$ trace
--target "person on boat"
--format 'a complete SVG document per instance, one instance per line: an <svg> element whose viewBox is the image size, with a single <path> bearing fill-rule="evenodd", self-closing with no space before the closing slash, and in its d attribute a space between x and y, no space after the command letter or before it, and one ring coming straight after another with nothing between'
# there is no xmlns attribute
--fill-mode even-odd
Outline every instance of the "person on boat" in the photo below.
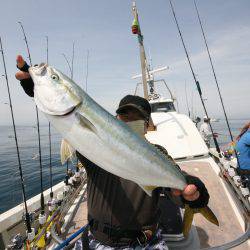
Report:
<svg viewBox="0 0 250 250"><path fill-rule="evenodd" d="M237 141L236 146L236 150L238 154L239 166L239 167L237 170L237 171L250 190L250 123L247 123L242 129L240 133L237 137L236 139Z"/></svg>
<svg viewBox="0 0 250 250"><path fill-rule="evenodd" d="M212 137L212 133L209 127L209 125L210 117L209 119L206 115L205 117L204 115L203 122L200 126L200 130L199 130L202 137L206 144L209 149L210 146L210 141Z"/></svg>
<svg viewBox="0 0 250 250"><path fill-rule="evenodd" d="M198 128L198 123L200 123L201 119L201 118L197 116L197 118L196 116L194 120L193 118L193 122L194 122L196 127Z"/></svg>
<svg viewBox="0 0 250 250"><path fill-rule="evenodd" d="M250 127L250 122L249 122L245 124L241 130L241 132L239 134L236 138L237 141L239 141L242 135L246 132L247 132Z"/></svg>
<svg viewBox="0 0 250 250"><path fill-rule="evenodd" d="M88 246L83 245L83 249L100 249L104 250L113 249L122 249L131 250L140 247L140 249L168 249L166 243L162 238L158 226L160 212L158 208L159 197L162 189L158 188L153 191L152 197L149 197L137 184L114 175L99 167L77 152L76 155L85 168L87 173L88 217L90 224L90 234L87 241L85 236L81 244L88 244ZM126 123L137 133L143 138L147 130L151 111L150 103L144 98L137 96L128 95L122 99L116 112L118 119ZM188 185L183 191L169 189L165 190L172 199L179 197L183 205L188 203L190 207L195 208L205 207L208 203L209 199L209 195L205 186L201 180L196 177L185 174ZM24 61L21 56L17 56L17 65L20 70L16 75L16 79L20 80L25 92L30 96L34 96L33 90L34 84L27 71L28 66ZM156 146L165 153L167 157L171 158L163 147Z"/></svg>

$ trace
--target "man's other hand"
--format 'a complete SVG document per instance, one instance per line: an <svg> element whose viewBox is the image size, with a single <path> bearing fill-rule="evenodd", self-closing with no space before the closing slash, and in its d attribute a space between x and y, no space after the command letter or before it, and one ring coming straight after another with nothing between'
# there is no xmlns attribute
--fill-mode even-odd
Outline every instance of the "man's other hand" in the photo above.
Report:
<svg viewBox="0 0 250 250"><path fill-rule="evenodd" d="M172 194L175 196L181 196L184 204L188 204L191 208L199 208L206 207L208 203L210 197L208 192L203 182L198 178L194 176L188 175L186 177L187 185L183 191L174 189L172 189Z"/></svg>
<svg viewBox="0 0 250 250"><path fill-rule="evenodd" d="M32 79L31 78L30 74L28 72L29 66L25 61L21 55L18 55L16 59L17 68L20 70L15 74L16 79L21 82L20 83L26 94L31 97L34 97L34 83Z"/></svg>
<svg viewBox="0 0 250 250"><path fill-rule="evenodd" d="M28 72L20 71L22 70L18 71L15 75L16 79L20 81L25 79L29 79L30 78L30 74ZM18 69L22 69L25 65L26 63L21 55L18 55L16 59L16 61Z"/></svg>
<svg viewBox="0 0 250 250"><path fill-rule="evenodd" d="M174 196L178 196L182 195L185 200L189 201L193 201L197 200L200 196L200 192L198 191L196 186L194 184L191 184L187 185L183 191L175 189L172 189L172 193Z"/></svg>

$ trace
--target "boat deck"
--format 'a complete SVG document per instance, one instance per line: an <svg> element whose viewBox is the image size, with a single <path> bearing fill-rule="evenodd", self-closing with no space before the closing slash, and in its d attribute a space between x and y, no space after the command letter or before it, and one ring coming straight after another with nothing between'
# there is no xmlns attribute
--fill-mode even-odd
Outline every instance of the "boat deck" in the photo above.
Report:
<svg viewBox="0 0 250 250"><path fill-rule="evenodd" d="M219 227L212 224L205 219L201 215L197 214L195 216L195 221L194 223L197 230L198 235L200 239L201 249L216 246L221 245L234 240L244 233L242 228L239 222L239 219L235 213L229 200L225 192L222 182L219 177L211 166L208 162L196 161L198 162L188 162L179 164L183 170L187 172L192 175L199 177L205 184L210 194L210 200L209 205L218 218L220 225ZM74 232L87 223L87 212L86 199L83 199L80 204L78 209L72 221L69 226L69 234ZM250 249L248 244L245 243L233 249L243 250Z"/></svg>

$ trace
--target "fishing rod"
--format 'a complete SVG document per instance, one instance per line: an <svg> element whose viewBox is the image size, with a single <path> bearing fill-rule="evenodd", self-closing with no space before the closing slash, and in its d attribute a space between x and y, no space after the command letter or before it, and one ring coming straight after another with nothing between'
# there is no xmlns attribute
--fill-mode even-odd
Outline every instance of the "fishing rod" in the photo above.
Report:
<svg viewBox="0 0 250 250"><path fill-rule="evenodd" d="M75 41L73 41L72 51L71 66L72 71L70 72L72 73L71 78L73 80L74 66L74 62L75 48Z"/></svg>
<svg viewBox="0 0 250 250"><path fill-rule="evenodd" d="M197 4L196 5L196 0L194 0L194 3L198 19L202 33L202 34L206 48L210 63L214 78L219 96L221 104L226 122L230 137L232 144L234 141L234 140L231 129L229 123L227 113L225 109L225 108L221 92L219 84L217 79L217 75L216 75L214 66L210 52L207 41L205 33L202 22L200 16ZM237 152L234 147L234 152L236 156L239 165L239 161Z"/></svg>
<svg viewBox="0 0 250 250"><path fill-rule="evenodd" d="M41 150L40 130L40 126L39 119L38 109L36 105L35 106L36 116L37 128L38 138L39 156L39 160L40 178L40 185L41 195L40 199L41 205L41 215L43 216L45 213L44 194L43 193L43 178L42 167ZM26 49L27 49L30 66L32 66L32 62L31 58L30 51L26 35L24 28L21 22L18 22L21 28L24 38L25 43L26 45Z"/></svg>
<svg viewBox="0 0 250 250"><path fill-rule="evenodd" d="M206 117L209 117L208 114L204 101L202 94L202 92L199 81L197 79L193 69L189 55L183 38L179 25L177 19L172 2L172 0L169 0L169 1L173 15L175 21L182 43L188 62L191 72L197 88L200 98L202 104ZM220 150L220 149L216 138L210 121L208 119L208 122L213 138L214 143L216 148L216 150L221 157Z"/></svg>
<svg viewBox="0 0 250 250"><path fill-rule="evenodd" d="M66 170L65 183L67 187L69 184L68 179L69 181L69 161L67 158L66 166Z"/></svg>
<svg viewBox="0 0 250 250"><path fill-rule="evenodd" d="M19 173L21 182L22 195L23 197L25 209L25 222L27 230L28 236L28 240L33 240L31 236L34 229L31 228L31 220L30 215L28 211L26 194L25 189L23 174L23 172L20 157L19 147L17 138L16 127L15 122L13 109L11 96L10 92L9 83L6 66L4 53L1 36L0 38L0 42L2 58L4 69L5 74L4 74L6 82L8 94L10 111L11 113L12 122L12 126L13 128L15 141L17 154L18 162Z"/></svg>
<svg viewBox="0 0 250 250"><path fill-rule="evenodd" d="M191 117L191 113L189 107L187 95L186 80L185 82L185 93L186 101L186 105L188 113L188 116Z"/></svg>
<svg viewBox="0 0 250 250"><path fill-rule="evenodd" d="M50 197L52 201L53 196L53 192L52 185L53 187L52 171L52 153L51 136L51 125L49 121L49 162L50 178ZM46 36L46 62L48 65L49 61L49 55L48 36Z"/></svg>
<svg viewBox="0 0 250 250"><path fill-rule="evenodd" d="M89 50L87 50L86 63L86 73L85 86L86 94L88 90L88 70L89 56Z"/></svg>

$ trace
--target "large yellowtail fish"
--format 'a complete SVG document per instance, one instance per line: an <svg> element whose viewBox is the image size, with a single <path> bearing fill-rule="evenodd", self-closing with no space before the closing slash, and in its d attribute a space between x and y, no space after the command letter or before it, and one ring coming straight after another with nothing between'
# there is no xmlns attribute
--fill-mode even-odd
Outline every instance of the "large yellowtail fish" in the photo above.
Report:
<svg viewBox="0 0 250 250"><path fill-rule="evenodd" d="M45 64L41 64L38 66L30 67L29 72L34 82L34 99L37 106L47 117L50 122L68 143L76 150L88 159L100 167L111 173L123 178L137 183L150 197L154 188L159 187L167 187L182 190L187 186L185 178L174 162L169 159L152 145L135 133L123 122L117 119L98 104L74 82L69 78L58 70ZM187 208L185 225L184 233L188 231L191 225L193 216L193 209ZM218 224L217 220L213 213L207 208L202 208L200 212L209 220ZM62 149L68 149L64 145Z"/></svg>

